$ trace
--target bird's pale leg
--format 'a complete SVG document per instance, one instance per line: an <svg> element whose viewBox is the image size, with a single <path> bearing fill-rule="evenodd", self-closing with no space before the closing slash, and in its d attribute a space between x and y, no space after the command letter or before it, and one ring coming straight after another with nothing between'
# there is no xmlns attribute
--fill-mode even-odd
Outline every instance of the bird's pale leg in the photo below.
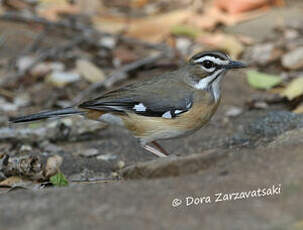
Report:
<svg viewBox="0 0 303 230"><path fill-rule="evenodd" d="M153 146L148 145L144 145L143 148L159 157L167 157L167 155L166 155L160 151L155 148L151 147Z"/></svg>
<svg viewBox="0 0 303 230"><path fill-rule="evenodd" d="M163 153L168 156L169 154L162 146L155 141L150 142L152 143Z"/></svg>

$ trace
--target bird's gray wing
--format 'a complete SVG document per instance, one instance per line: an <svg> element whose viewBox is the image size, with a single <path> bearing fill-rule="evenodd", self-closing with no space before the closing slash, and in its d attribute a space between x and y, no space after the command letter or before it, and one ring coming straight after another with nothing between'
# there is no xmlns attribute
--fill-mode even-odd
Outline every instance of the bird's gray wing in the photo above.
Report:
<svg viewBox="0 0 303 230"><path fill-rule="evenodd" d="M162 75L158 77L132 84L107 93L93 100L84 102L78 106L81 108L90 109L103 111L123 113L127 113L131 112L145 116L173 118L187 111L191 108L193 102L192 99L192 91L190 87L185 84L182 80L176 79L173 76L169 75Z"/></svg>

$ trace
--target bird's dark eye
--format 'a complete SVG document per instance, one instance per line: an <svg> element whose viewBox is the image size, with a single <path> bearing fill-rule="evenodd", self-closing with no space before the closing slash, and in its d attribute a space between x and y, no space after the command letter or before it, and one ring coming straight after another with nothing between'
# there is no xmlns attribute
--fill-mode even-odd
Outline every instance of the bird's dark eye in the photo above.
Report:
<svg viewBox="0 0 303 230"><path fill-rule="evenodd" d="M209 69L215 67L215 64L212 62L208 60L202 62L202 66L206 68L207 69Z"/></svg>

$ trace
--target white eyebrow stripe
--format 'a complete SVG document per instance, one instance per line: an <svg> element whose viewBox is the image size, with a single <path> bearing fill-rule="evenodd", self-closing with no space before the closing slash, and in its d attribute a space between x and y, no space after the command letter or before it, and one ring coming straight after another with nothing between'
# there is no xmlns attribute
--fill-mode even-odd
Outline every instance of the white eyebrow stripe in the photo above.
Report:
<svg viewBox="0 0 303 230"><path fill-rule="evenodd" d="M218 58L216 58L212 56L204 56L194 61L195 63L199 63L199 62L201 63L206 60L212 61L213 62L219 65L225 65L229 63L229 60L222 60Z"/></svg>

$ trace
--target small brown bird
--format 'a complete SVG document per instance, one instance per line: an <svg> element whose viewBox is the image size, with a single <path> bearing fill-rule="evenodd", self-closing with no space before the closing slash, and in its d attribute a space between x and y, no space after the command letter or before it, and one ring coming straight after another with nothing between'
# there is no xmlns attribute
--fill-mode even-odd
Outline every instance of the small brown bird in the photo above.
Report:
<svg viewBox="0 0 303 230"><path fill-rule="evenodd" d="M80 114L90 119L101 121L109 124L121 126L127 128L134 136L140 140L140 144L147 150L160 157L168 156L166 152L156 141L162 139L168 139L180 137L191 134L206 124L211 118L215 112L220 102L221 96L221 81L226 72L230 69L247 67L243 63L231 60L229 56L221 52L214 51L212 52L202 52L193 56L188 63L176 71L170 72L128 85L106 93L92 100L86 101L76 106L54 111L42 112L26 116L10 119L14 123L25 122L67 115ZM148 144L154 144L155 148Z"/></svg>

